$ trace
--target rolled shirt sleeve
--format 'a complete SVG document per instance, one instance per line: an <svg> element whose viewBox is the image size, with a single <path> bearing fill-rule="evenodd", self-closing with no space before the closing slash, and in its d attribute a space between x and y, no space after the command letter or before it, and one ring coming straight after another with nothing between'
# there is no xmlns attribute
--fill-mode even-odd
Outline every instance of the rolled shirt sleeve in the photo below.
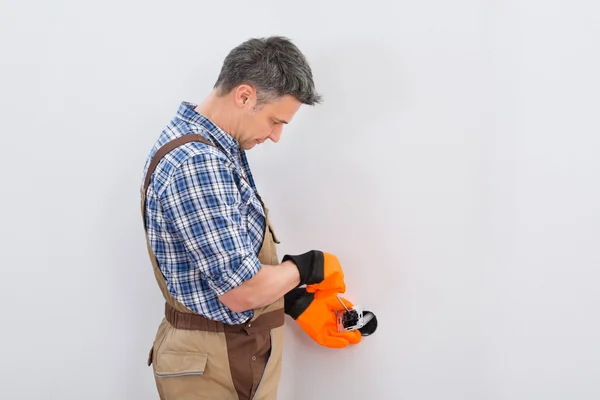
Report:
<svg viewBox="0 0 600 400"><path fill-rule="evenodd" d="M228 162L216 155L209 153L192 156L181 164L172 177L161 197L161 204L166 218L180 238L180 242L184 245L188 255L211 289L219 296L240 285L251 278L260 270L261 266L249 236L244 215L245 202L242 198L237 184L239 177ZM188 279L197 279L197 274L192 273L181 276L172 276L173 281L185 286L191 284Z"/></svg>

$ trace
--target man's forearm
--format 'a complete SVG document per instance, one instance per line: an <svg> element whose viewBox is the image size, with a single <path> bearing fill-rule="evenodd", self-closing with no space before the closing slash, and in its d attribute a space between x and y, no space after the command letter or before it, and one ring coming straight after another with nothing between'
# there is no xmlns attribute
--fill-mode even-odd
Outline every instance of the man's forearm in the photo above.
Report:
<svg viewBox="0 0 600 400"><path fill-rule="evenodd" d="M232 290L220 297L221 301L234 312L240 312L268 305L282 297L288 292L300 284L300 277L297 266L292 261L287 261L277 265L262 265L261 269L255 276L238 287Z"/></svg>
<svg viewBox="0 0 600 400"><path fill-rule="evenodd" d="M263 273L264 276L260 277L256 283L256 288L248 288L253 291L249 295L252 304L250 308L264 307L282 297L291 290L299 285L300 281L300 277L297 266L292 261L288 261L277 265L263 265L258 274Z"/></svg>

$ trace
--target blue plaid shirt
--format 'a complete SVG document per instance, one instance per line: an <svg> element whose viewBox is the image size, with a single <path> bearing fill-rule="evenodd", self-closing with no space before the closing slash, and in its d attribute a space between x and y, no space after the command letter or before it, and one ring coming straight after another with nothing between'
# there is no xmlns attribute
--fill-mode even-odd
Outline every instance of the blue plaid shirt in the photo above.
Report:
<svg viewBox="0 0 600 400"><path fill-rule="evenodd" d="M158 164L150 182L146 195L146 218L149 240L172 296L190 309L210 319L230 324L242 324L253 316L253 310L235 314L216 297L238 286L255 275L261 267L257 256L262 243L266 219L244 151L238 147L238 142L208 119L194 111L196 105L182 101L175 116L162 132L150 153L144 168L144 177L152 157L161 146L178 137L188 134L201 134L203 138L216 145L218 149L200 142L191 142L178 147L166 155Z"/></svg>

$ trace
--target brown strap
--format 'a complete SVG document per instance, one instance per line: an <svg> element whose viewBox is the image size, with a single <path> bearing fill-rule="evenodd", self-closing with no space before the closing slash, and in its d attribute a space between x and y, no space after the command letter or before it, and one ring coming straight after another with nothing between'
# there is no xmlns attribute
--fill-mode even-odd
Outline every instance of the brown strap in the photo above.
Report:
<svg viewBox="0 0 600 400"><path fill-rule="evenodd" d="M160 148L159 148L152 159L145 177L144 185L143 189L145 194L151 178L153 172L160 161L165 155L177 147L189 142L198 141L214 147L216 148L216 146L205 139L199 134L188 134L181 137L175 139L169 142Z"/></svg>

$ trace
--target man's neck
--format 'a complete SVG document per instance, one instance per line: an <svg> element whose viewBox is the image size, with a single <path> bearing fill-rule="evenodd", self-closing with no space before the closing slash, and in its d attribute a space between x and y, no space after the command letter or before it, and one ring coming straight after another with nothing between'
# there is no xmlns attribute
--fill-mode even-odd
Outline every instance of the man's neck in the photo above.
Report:
<svg viewBox="0 0 600 400"><path fill-rule="evenodd" d="M218 97L213 91L202 103L198 104L194 110L198 113L204 116L210 120L221 129L236 139L235 132L235 124L232 118L232 114L227 105L229 100L228 97Z"/></svg>

